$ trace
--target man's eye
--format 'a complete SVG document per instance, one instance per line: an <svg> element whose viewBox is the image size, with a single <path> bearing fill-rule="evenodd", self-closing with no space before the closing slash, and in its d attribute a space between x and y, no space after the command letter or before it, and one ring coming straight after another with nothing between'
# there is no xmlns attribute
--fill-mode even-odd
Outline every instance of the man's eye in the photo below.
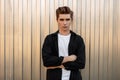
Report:
<svg viewBox="0 0 120 80"><path fill-rule="evenodd" d="M64 19L60 19L60 21L64 21Z"/></svg>
<svg viewBox="0 0 120 80"><path fill-rule="evenodd" d="M71 19L66 19L66 21L69 21Z"/></svg>

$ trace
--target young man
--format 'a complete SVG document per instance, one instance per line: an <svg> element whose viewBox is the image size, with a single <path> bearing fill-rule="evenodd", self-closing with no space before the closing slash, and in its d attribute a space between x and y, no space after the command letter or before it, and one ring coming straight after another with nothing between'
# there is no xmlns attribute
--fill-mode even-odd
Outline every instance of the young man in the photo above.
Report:
<svg viewBox="0 0 120 80"><path fill-rule="evenodd" d="M70 30L70 26L73 20L73 13L70 9L69 7L65 6L61 7L59 7L56 11L56 18L58 25L58 31L54 33L48 35L45 39L45 40L43 44L42 53L43 63L44 65L47 69L47 80L82 80L81 73L79 69L83 69L85 66L85 47L84 42L81 36L77 35L77 34Z"/></svg>

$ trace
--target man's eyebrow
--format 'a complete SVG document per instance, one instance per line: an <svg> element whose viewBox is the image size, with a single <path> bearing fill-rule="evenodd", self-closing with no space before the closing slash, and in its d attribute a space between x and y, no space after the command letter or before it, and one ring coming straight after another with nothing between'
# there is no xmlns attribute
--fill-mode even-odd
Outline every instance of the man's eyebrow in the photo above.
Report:
<svg viewBox="0 0 120 80"><path fill-rule="evenodd" d="M60 20L70 20L70 18L66 18L66 19L61 18Z"/></svg>
<svg viewBox="0 0 120 80"><path fill-rule="evenodd" d="M68 20L70 20L70 18L65 19Z"/></svg>
<svg viewBox="0 0 120 80"><path fill-rule="evenodd" d="M65 20L61 18L60 21L64 21Z"/></svg>

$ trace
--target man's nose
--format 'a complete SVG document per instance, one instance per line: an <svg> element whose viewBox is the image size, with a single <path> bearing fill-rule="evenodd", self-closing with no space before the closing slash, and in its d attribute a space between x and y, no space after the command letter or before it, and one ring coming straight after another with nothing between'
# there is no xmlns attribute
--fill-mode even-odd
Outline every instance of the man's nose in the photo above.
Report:
<svg viewBox="0 0 120 80"><path fill-rule="evenodd" d="M65 19L63 23L66 24L67 23Z"/></svg>

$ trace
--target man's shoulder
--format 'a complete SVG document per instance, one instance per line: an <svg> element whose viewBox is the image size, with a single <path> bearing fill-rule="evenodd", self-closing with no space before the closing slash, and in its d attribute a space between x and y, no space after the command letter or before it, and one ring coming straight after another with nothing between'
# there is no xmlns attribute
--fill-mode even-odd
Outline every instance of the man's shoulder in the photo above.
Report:
<svg viewBox="0 0 120 80"><path fill-rule="evenodd" d="M74 33L76 32L71 31L71 33L74 37L78 38L82 38L80 34Z"/></svg>
<svg viewBox="0 0 120 80"><path fill-rule="evenodd" d="M51 39L49 38L56 37L57 36L57 32L54 32L49 34L45 37L49 39Z"/></svg>

